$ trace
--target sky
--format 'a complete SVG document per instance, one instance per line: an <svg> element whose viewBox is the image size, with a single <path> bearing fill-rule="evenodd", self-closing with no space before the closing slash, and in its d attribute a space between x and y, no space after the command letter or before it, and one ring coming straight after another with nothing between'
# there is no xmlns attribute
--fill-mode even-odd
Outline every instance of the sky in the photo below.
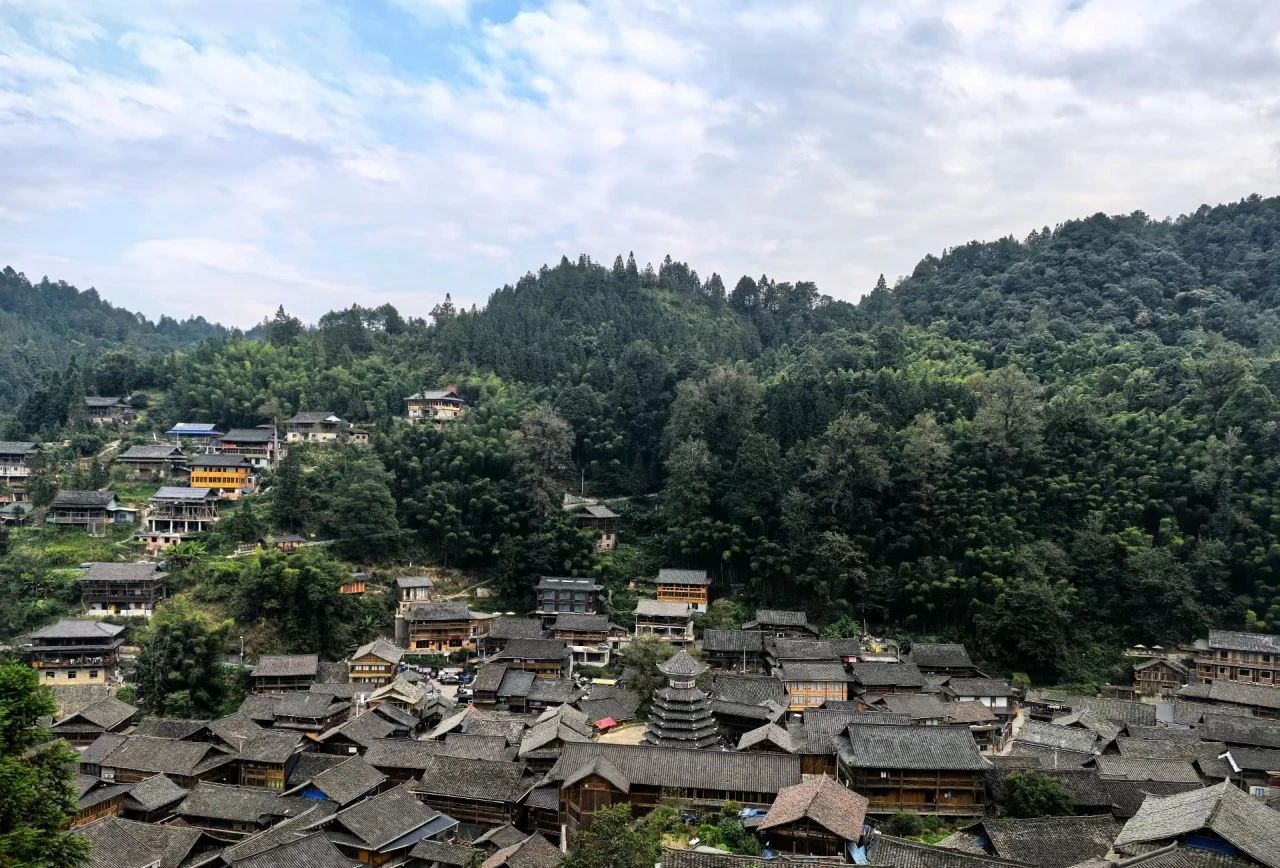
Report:
<svg viewBox="0 0 1280 868"><path fill-rule="evenodd" d="M230 325L253 325L280 305L308 320L351 304L393 303L406 315L424 315L449 291L458 304L483 304L492 290L565 255L610 263L619 252L657 263L667 254L731 285L743 274L816 281L822 292L849 300L909 272L924 254L1102 212L1170 216L1255 193L1280 194L1280 4L1272 0L934 1L785 0L549 0L224 0L0 1L0 265L80 286L149 316L199 314Z"/></svg>

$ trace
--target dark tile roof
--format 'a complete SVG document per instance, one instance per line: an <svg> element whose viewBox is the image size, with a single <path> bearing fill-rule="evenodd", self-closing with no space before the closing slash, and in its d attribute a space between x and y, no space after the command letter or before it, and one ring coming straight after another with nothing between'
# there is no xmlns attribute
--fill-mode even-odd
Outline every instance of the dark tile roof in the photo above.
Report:
<svg viewBox="0 0 1280 868"><path fill-rule="evenodd" d="M810 628L806 612L800 611L772 610L756 610L754 621L744 624L744 628L750 629L753 624L771 627L789 627Z"/></svg>
<svg viewBox="0 0 1280 868"><path fill-rule="evenodd" d="M1209 648L1216 649L1236 650L1260 653L1280 654L1280 636L1276 635L1220 630L1210 630L1208 640Z"/></svg>
<svg viewBox="0 0 1280 868"><path fill-rule="evenodd" d="M942 719L947 718L950 708L957 703L946 703L935 695L929 694L886 694L875 698L875 705L884 707L891 713L904 715L916 720Z"/></svg>
<svg viewBox="0 0 1280 868"><path fill-rule="evenodd" d="M1121 819L1133 817L1148 797L1174 795L1204 788L1199 784L1156 782L1143 782L1120 780L1109 780L1101 782L1102 787L1107 791L1111 798L1113 815Z"/></svg>
<svg viewBox="0 0 1280 868"><path fill-rule="evenodd" d="M782 663L774 668L774 673L778 679L784 682L836 682L847 683L851 680L842 663L834 659L830 661L811 661L793 660Z"/></svg>
<svg viewBox="0 0 1280 868"><path fill-rule="evenodd" d="M1225 705L1218 705L1204 702L1179 700L1175 698L1168 706L1171 712L1171 722L1184 726L1195 726L1201 723L1206 714L1218 716L1254 717L1252 709L1239 706Z"/></svg>
<svg viewBox="0 0 1280 868"><path fill-rule="evenodd" d="M413 784L413 790L418 793L493 802L514 803L526 792L533 781L525 779L524 763L468 758L442 755L434 757L424 770L420 780Z"/></svg>
<svg viewBox="0 0 1280 868"><path fill-rule="evenodd" d="M1169 739L1159 740L1141 739L1129 737L1121 737L1115 740L1121 756L1131 759L1154 759L1191 761L1205 757L1214 757L1226 751L1226 745L1220 742L1207 742Z"/></svg>
<svg viewBox="0 0 1280 868"><path fill-rule="evenodd" d="M590 699L579 699L575 705L593 722L609 718L619 722L634 720L641 702L639 696L632 691L622 688L614 688L604 691L599 688L594 688Z"/></svg>
<svg viewBox="0 0 1280 868"><path fill-rule="evenodd" d="M545 637L545 632L542 627L540 620L527 618L511 617L497 617L490 622L489 638L502 640L519 638L540 639Z"/></svg>
<svg viewBox="0 0 1280 868"><path fill-rule="evenodd" d="M413 576L409 577L400 577L396 579L396 585L400 588L420 588L425 587L429 588L434 587L434 582L430 577L424 576Z"/></svg>
<svg viewBox="0 0 1280 868"><path fill-rule="evenodd" d="M456 866L462 868L468 864L477 857L478 851L473 848L457 844L452 844L434 840L424 840L415 845L408 855L426 865L438 864L444 866Z"/></svg>
<svg viewBox="0 0 1280 868"><path fill-rule="evenodd" d="M452 732L446 735L444 741L444 749L440 754L465 759L477 759L497 761L507 761L511 759L509 746L504 735L486 735Z"/></svg>
<svg viewBox="0 0 1280 868"><path fill-rule="evenodd" d="M222 861L238 866L245 860L278 847L282 844L295 841L314 833L313 829L325 819L336 813L338 807L329 801L311 801L305 809L276 823L267 829L252 835L231 846L224 848L220 854ZM288 868L305 868L301 866L289 865Z"/></svg>
<svg viewBox="0 0 1280 868"><path fill-rule="evenodd" d="M364 844L368 849L377 850L418 829L441 814L415 799L407 786L399 786L342 810L333 816L330 822L340 826Z"/></svg>
<svg viewBox="0 0 1280 868"><path fill-rule="evenodd" d="M851 679L870 690L880 687L898 686L923 688L926 684L926 679L914 663L857 662L850 664Z"/></svg>
<svg viewBox="0 0 1280 868"><path fill-rule="evenodd" d="M997 857L1043 868L1066 868L1089 859L1106 856L1122 826L1107 814L1102 816L1052 817L1029 819L986 819L968 829L981 829Z"/></svg>
<svg viewBox="0 0 1280 868"><path fill-rule="evenodd" d="M315 676L318 666L318 655L268 655L260 657L258 662L251 672L252 677L298 677Z"/></svg>
<svg viewBox="0 0 1280 868"><path fill-rule="evenodd" d="M1280 748L1280 721L1268 721L1247 717L1221 715L1215 714L1204 714L1202 723L1197 727L1197 731L1202 739L1223 742L1229 745L1238 745L1250 747Z"/></svg>
<svg viewBox="0 0 1280 868"><path fill-rule="evenodd" d="M232 756L208 743L173 740L134 735L127 738L101 760L101 766L151 774L160 773L189 777L234 760Z"/></svg>
<svg viewBox="0 0 1280 868"><path fill-rule="evenodd" d="M321 743L341 738L367 748L378 740L389 736L396 730L396 726L381 715L370 712L364 712L345 721L321 733L317 738Z"/></svg>
<svg viewBox="0 0 1280 868"><path fill-rule="evenodd" d="M757 705L769 700L784 702L786 694L784 685L774 676L717 673L714 680L711 695L713 699L742 704Z"/></svg>
<svg viewBox="0 0 1280 868"><path fill-rule="evenodd" d="M176 810L177 816L213 819L245 823L256 823L276 814L284 807L276 802L280 796L268 790L199 781Z"/></svg>
<svg viewBox="0 0 1280 868"><path fill-rule="evenodd" d="M562 613L557 615L552 629L556 631L565 631L589 633L607 633L609 623L607 614Z"/></svg>
<svg viewBox="0 0 1280 868"><path fill-rule="evenodd" d="M143 823L116 817L107 817L79 828L75 831L93 844L91 868L146 868L158 862L160 868L176 868L184 862L203 835L199 830Z"/></svg>
<svg viewBox="0 0 1280 868"><path fill-rule="evenodd" d="M528 701L549 705L574 703L582 694L582 690L578 688L575 682L564 679L547 679L539 678L534 681L527 694Z"/></svg>
<svg viewBox="0 0 1280 868"><path fill-rule="evenodd" d="M102 760L127 740L127 736L116 733L104 732L80 753L80 762L82 766L99 765Z"/></svg>
<svg viewBox="0 0 1280 868"><path fill-rule="evenodd" d="M247 761L274 764L283 764L301 748L302 734L295 732L269 730L253 736L243 742L231 741L232 746L237 747L240 758Z"/></svg>
<svg viewBox="0 0 1280 868"><path fill-rule="evenodd" d="M850 724L847 730L848 744L840 746L840 761L851 767L878 769L907 769L973 771L985 771L991 764L981 755L970 731L966 727L936 726L903 727L868 724Z"/></svg>
<svg viewBox="0 0 1280 868"><path fill-rule="evenodd" d="M636 603L634 611L635 616L650 617L679 618L692 618L692 610L689 604L684 602L665 601L643 598Z"/></svg>
<svg viewBox="0 0 1280 868"><path fill-rule="evenodd" d="M234 862L235 868L352 868L358 864L346 856L321 832L315 832L304 837L283 841L242 860Z"/></svg>
<svg viewBox="0 0 1280 868"><path fill-rule="evenodd" d="M503 650L492 659L497 660L514 659L548 661L563 661L569 658L571 653L563 641L555 639L542 639L512 638L507 643Z"/></svg>
<svg viewBox="0 0 1280 868"><path fill-rule="evenodd" d="M351 656L352 661L371 654L391 664L398 664L406 651L388 640L382 637L359 647Z"/></svg>
<svg viewBox="0 0 1280 868"><path fill-rule="evenodd" d="M521 842L496 852L482 863L481 868L552 868L559 865L566 858L564 854L547 840L543 835L535 833L527 837Z"/></svg>
<svg viewBox="0 0 1280 868"><path fill-rule="evenodd" d="M90 564L85 573L80 577L79 581L88 581L161 580L167 578L167 573L160 571L154 563L110 563L100 562Z"/></svg>
<svg viewBox="0 0 1280 868"><path fill-rule="evenodd" d="M507 823L489 830L477 837L472 843L485 846L494 850L502 849L521 842L528 834Z"/></svg>
<svg viewBox="0 0 1280 868"><path fill-rule="evenodd" d="M1146 740L1161 740L1194 741L1198 740L1197 734L1190 729L1175 728L1157 724L1148 726L1133 724L1125 726L1125 731L1131 738Z"/></svg>
<svg viewBox="0 0 1280 868"><path fill-rule="evenodd" d="M779 638L772 639L767 643L770 656L776 660L799 661L818 661L837 660L838 656L830 642L816 639L793 639Z"/></svg>
<svg viewBox="0 0 1280 868"><path fill-rule="evenodd" d="M187 796L187 792L166 775L156 774L132 786L126 800L126 805L136 810L150 812L176 803Z"/></svg>
<svg viewBox="0 0 1280 868"><path fill-rule="evenodd" d="M97 507L106 507L114 498L114 492L108 489L94 490L81 490L59 489L50 504L52 508L84 506Z"/></svg>
<svg viewBox="0 0 1280 868"><path fill-rule="evenodd" d="M1064 726L1027 719L1015 737L1015 743L1024 743L1085 753L1096 752L1099 748L1097 735L1088 729Z"/></svg>
<svg viewBox="0 0 1280 868"><path fill-rule="evenodd" d="M251 463L245 456L238 454L205 454L193 458L189 464L193 467L229 467L244 468L251 467Z"/></svg>
<svg viewBox="0 0 1280 868"><path fill-rule="evenodd" d="M32 639L114 639L124 631L124 626L104 623L100 621L85 619L60 619L55 624L30 633Z"/></svg>
<svg viewBox="0 0 1280 868"><path fill-rule="evenodd" d="M300 411L285 421L285 424L313 424L332 419L337 421L341 421L335 414L330 411Z"/></svg>
<svg viewBox="0 0 1280 868"><path fill-rule="evenodd" d="M947 687L955 696L992 697L1010 697L1015 695L1012 686L1007 680L988 678L950 678L947 683Z"/></svg>
<svg viewBox="0 0 1280 868"><path fill-rule="evenodd" d="M1074 798L1077 809L1105 809L1111 806L1113 798L1095 768L1039 768L1037 762L1031 769L1058 782ZM986 775L993 798L1002 799L1006 791L1005 782L1009 774L1026 770L1008 766L1009 761L1021 758L1011 756L991 757L993 763L1001 760L1006 761Z"/></svg>
<svg viewBox="0 0 1280 868"><path fill-rule="evenodd" d="M1198 697L1213 703L1218 702L1274 710L1280 709L1280 688L1276 687L1220 680L1216 680L1206 685L1190 685L1194 688L1203 688L1203 695ZM1184 688L1177 693L1179 697L1193 694Z"/></svg>
<svg viewBox="0 0 1280 868"><path fill-rule="evenodd" d="M220 438L223 443L258 443L263 444L272 442L276 436L276 431L272 428L233 428L229 430Z"/></svg>
<svg viewBox="0 0 1280 868"><path fill-rule="evenodd" d="M785 729L772 722L768 722L763 725L744 733L740 738L737 746L737 750L746 750L759 744L770 744L787 753L794 753L791 734Z"/></svg>
<svg viewBox="0 0 1280 868"><path fill-rule="evenodd" d="M1156 721L1156 705L1134 701L1090 696L1067 695L1063 697L1066 704L1074 711L1088 710L1101 717L1121 724L1153 725Z"/></svg>
<svg viewBox="0 0 1280 868"><path fill-rule="evenodd" d="M701 644L704 651L730 653L761 653L763 649L763 633L759 631L708 629L704 631Z"/></svg>
<svg viewBox="0 0 1280 868"><path fill-rule="evenodd" d="M868 864L875 866L891 866L895 868L987 868L991 866L1017 866L1022 864L989 856L966 853L881 834L876 831L868 844L867 851Z"/></svg>
<svg viewBox="0 0 1280 868"><path fill-rule="evenodd" d="M923 669L951 669L973 667L974 665L964 645L956 643L915 643L909 653L909 660Z"/></svg>
<svg viewBox="0 0 1280 868"><path fill-rule="evenodd" d="M507 669L504 673L496 692L499 697L512 698L526 698L536 679L535 672L513 669Z"/></svg>
<svg viewBox="0 0 1280 868"><path fill-rule="evenodd" d="M602 590L602 586L595 584L591 579L568 577L549 577L545 576L540 578L535 590L585 590L597 592Z"/></svg>
<svg viewBox="0 0 1280 868"><path fill-rule="evenodd" d="M694 678L706 671L708 667L695 659L685 650L681 648L667 660L658 665L658 670L665 675L675 678Z"/></svg>
<svg viewBox="0 0 1280 868"><path fill-rule="evenodd" d="M819 775L782 789L758 828L764 830L788 825L802 819L807 818L843 840L856 842L860 839L866 811L869 804L868 800L827 776Z"/></svg>
<svg viewBox="0 0 1280 868"><path fill-rule="evenodd" d="M26 441L0 441L0 455L27 455L36 452L38 448L34 442Z"/></svg>
<svg viewBox="0 0 1280 868"><path fill-rule="evenodd" d="M113 729L133 717L139 711L136 707L110 696L97 700L76 713L54 723L51 729L56 733L59 727L76 723L86 723L104 730Z"/></svg>
<svg viewBox="0 0 1280 868"><path fill-rule="evenodd" d="M562 781L598 757L607 759L634 785L694 788L719 788L742 792L776 793L784 787L800 782L800 761L798 757L780 754L704 751L593 743L564 745L560 757L549 775L553 779Z"/></svg>
<svg viewBox="0 0 1280 868"><path fill-rule="evenodd" d="M457 602L429 602L411 605L406 614L406 619L411 621L426 622L455 621L465 621L472 620L474 615L479 617L479 613L473 613L465 603Z"/></svg>
<svg viewBox="0 0 1280 868"><path fill-rule="evenodd" d="M218 501L218 493L212 489L187 487L183 486L162 486L149 498L149 502L160 502L173 501L177 502L198 501Z"/></svg>
<svg viewBox="0 0 1280 868"><path fill-rule="evenodd" d="M1210 830L1268 868L1280 868L1280 813L1225 782L1214 786L1165 797L1148 797L1135 816L1127 822L1114 843L1122 853L1130 845L1170 841L1201 830Z"/></svg>
<svg viewBox="0 0 1280 868"><path fill-rule="evenodd" d="M712 581L705 570L698 570L663 568L658 571L657 583L704 587L711 585Z"/></svg>
<svg viewBox="0 0 1280 868"><path fill-rule="evenodd" d="M179 447L167 444L145 445L133 445L117 456L116 461L150 461L172 459L185 460L185 455Z"/></svg>

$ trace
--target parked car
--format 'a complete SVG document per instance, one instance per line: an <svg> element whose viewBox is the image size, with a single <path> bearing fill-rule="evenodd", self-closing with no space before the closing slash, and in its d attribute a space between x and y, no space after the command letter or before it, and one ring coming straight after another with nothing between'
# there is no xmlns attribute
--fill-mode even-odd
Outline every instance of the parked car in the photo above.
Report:
<svg viewBox="0 0 1280 868"><path fill-rule="evenodd" d="M474 690L470 687L459 687L456 693L456 699L459 701L469 701L473 699L474 695Z"/></svg>
<svg viewBox="0 0 1280 868"><path fill-rule="evenodd" d="M443 672L435 679L441 684L446 684L453 685L461 683L461 676L455 673Z"/></svg>

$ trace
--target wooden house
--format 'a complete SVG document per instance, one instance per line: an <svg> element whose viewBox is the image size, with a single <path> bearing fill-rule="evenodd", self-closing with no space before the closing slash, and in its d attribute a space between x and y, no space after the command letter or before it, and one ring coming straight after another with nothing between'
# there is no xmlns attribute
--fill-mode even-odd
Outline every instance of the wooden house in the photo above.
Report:
<svg viewBox="0 0 1280 868"><path fill-rule="evenodd" d="M353 572L348 579L339 586L339 594L346 595L361 595L366 593L368 586L369 574L365 572Z"/></svg>
<svg viewBox="0 0 1280 868"><path fill-rule="evenodd" d="M238 776L234 751L213 742L180 740L141 735L129 735L99 760L102 779L122 783L140 782L162 773L185 789L190 789L201 781L231 782Z"/></svg>
<svg viewBox="0 0 1280 868"><path fill-rule="evenodd" d="M515 670L531 672L541 679L559 679L567 676L571 663L571 653L565 643L557 639L513 639L507 643L503 650L491 657L492 661L506 663L508 671Z"/></svg>
<svg viewBox="0 0 1280 868"><path fill-rule="evenodd" d="M693 570L664 568L659 570L656 582L656 600L663 602L686 603L694 612L705 613L709 602L709 589L712 581L705 570Z"/></svg>
<svg viewBox="0 0 1280 868"><path fill-rule="evenodd" d="M619 516L608 507L603 504L566 494L564 508L578 529L593 534L596 538L596 547L598 551L611 551L616 548L618 541L618 526Z"/></svg>
<svg viewBox="0 0 1280 868"><path fill-rule="evenodd" d="M118 396L112 397L89 396L84 399L87 420L93 424L102 426L130 424L134 419L135 413L127 400Z"/></svg>
<svg viewBox="0 0 1280 868"><path fill-rule="evenodd" d="M148 823L158 823L170 817L176 806L187 796L187 791L163 774L157 774L131 785L123 806L123 815L130 819Z"/></svg>
<svg viewBox="0 0 1280 868"><path fill-rule="evenodd" d="M785 857L834 857L843 860L850 845L856 845L862 838L868 799L826 776L816 776L782 789L757 828L767 848Z"/></svg>
<svg viewBox="0 0 1280 868"><path fill-rule="evenodd" d="M437 595L434 589L434 582L430 577L422 576L396 578L397 598L397 609L403 614L411 605L435 601Z"/></svg>
<svg viewBox="0 0 1280 868"><path fill-rule="evenodd" d="M600 595L602 587L588 579L565 577L542 577L536 587L537 603L536 614L542 619L544 626L549 626L558 615L570 613L583 614L593 614L604 611L604 605Z"/></svg>
<svg viewBox="0 0 1280 868"><path fill-rule="evenodd" d="M1176 699L1204 704L1209 711L1220 709L1222 713L1246 715L1256 718L1273 720L1280 717L1280 689L1264 685L1218 680L1206 684L1184 685L1176 691Z"/></svg>
<svg viewBox="0 0 1280 868"><path fill-rule="evenodd" d="M960 702L977 701L990 709L1002 723L1010 723L1017 714L1018 706L1016 693L1008 680L991 678L949 678L943 689L944 694L953 701Z"/></svg>
<svg viewBox="0 0 1280 868"><path fill-rule="evenodd" d="M408 422L417 423L422 422L445 423L455 421L463 417L466 411L466 403L457 390L456 386L449 386L440 390L425 390L409 396L406 400Z"/></svg>
<svg viewBox="0 0 1280 868"><path fill-rule="evenodd" d="M345 441L349 424L332 412L326 411L304 411L284 421L286 440L289 444L304 443L326 445Z"/></svg>
<svg viewBox="0 0 1280 868"><path fill-rule="evenodd" d="M34 442L20 441L0 441L0 504L12 502L21 502L29 500L28 487L34 461L39 449Z"/></svg>
<svg viewBox="0 0 1280 868"><path fill-rule="evenodd" d="M745 673L757 673L765 671L763 634L759 631L708 629L703 632L701 643L703 658L711 668L722 671Z"/></svg>
<svg viewBox="0 0 1280 868"><path fill-rule="evenodd" d="M208 454L198 456L190 462L190 487L208 489L216 492L221 499L236 500L256 490L257 480L253 466L245 456L234 454Z"/></svg>
<svg viewBox="0 0 1280 868"><path fill-rule="evenodd" d="M809 623L805 612L799 611L769 610L757 610L754 619L743 624L743 630L761 631L766 637L800 639L818 637L819 631L817 627Z"/></svg>
<svg viewBox="0 0 1280 868"><path fill-rule="evenodd" d="M127 729L132 725L138 714L137 708L112 696L106 696L94 702L77 712L55 721L49 728L49 732L75 746L86 746L92 744L105 732L119 733Z"/></svg>
<svg viewBox="0 0 1280 868"><path fill-rule="evenodd" d="M1151 853L1170 854L1166 861L1187 864L1246 864L1280 868L1280 857L1275 842L1280 839L1280 813L1235 788L1228 781L1213 786L1165 796L1148 795L1114 840L1112 848L1125 862L1136 861L1127 858Z"/></svg>
<svg viewBox="0 0 1280 868"><path fill-rule="evenodd" d="M260 543L269 548L288 553L296 552L302 548L306 541L304 537L298 534L290 533L284 533L263 538Z"/></svg>
<svg viewBox="0 0 1280 868"><path fill-rule="evenodd" d="M235 842L268 828L292 812L291 806L270 791L202 781L194 785L190 794L180 803L175 811L177 822L184 826L199 829L222 841Z"/></svg>
<svg viewBox="0 0 1280 868"><path fill-rule="evenodd" d="M92 533L98 533L113 525L134 523L138 511L123 506L117 500L113 491L105 489L95 491L60 489L55 495L45 514L46 523L58 526L73 527Z"/></svg>
<svg viewBox="0 0 1280 868"><path fill-rule="evenodd" d="M78 802L77 810L70 823L71 828L76 829L107 817L117 817L123 812L124 804L130 788L128 784L119 784L105 781L79 772L75 777L74 784Z"/></svg>
<svg viewBox="0 0 1280 868"><path fill-rule="evenodd" d="M527 775L524 763L499 760L448 756L443 754L434 757L417 782L409 785L415 797L431 807L463 822L492 826L514 822L518 816L520 799L535 781Z"/></svg>
<svg viewBox="0 0 1280 868"><path fill-rule="evenodd" d="M992 766L981 754L968 728L955 726L907 726L853 723L845 731L849 743L838 752L838 777L840 781L869 800L868 812L877 816L901 812L955 817L980 816L985 812L986 791L985 772Z"/></svg>
<svg viewBox="0 0 1280 868"><path fill-rule="evenodd" d="M405 787L395 787L364 801L356 802L333 815L322 823L321 827L331 842L343 853L364 866L404 865L411 849L421 841L439 839L452 833L459 821L427 806Z"/></svg>
<svg viewBox="0 0 1280 868"><path fill-rule="evenodd" d="M218 521L218 494L210 489L173 486L165 486L157 490L149 500L143 528L137 534L149 556L153 556L194 536L209 532Z"/></svg>
<svg viewBox="0 0 1280 868"><path fill-rule="evenodd" d="M859 662L849 666L848 669L856 692L877 694L894 693L920 693L927 684L926 678L914 664L903 663Z"/></svg>
<svg viewBox="0 0 1280 868"><path fill-rule="evenodd" d="M166 596L168 574L159 570L154 563L103 563L90 563L85 573L78 579L82 601L87 613L92 616L115 615L129 617L150 617L156 607Z"/></svg>
<svg viewBox="0 0 1280 868"><path fill-rule="evenodd" d="M274 467L278 462L282 453L277 432L273 424L254 428L237 428L229 430L217 441L217 452L226 455L238 455L246 459L256 471Z"/></svg>
<svg viewBox="0 0 1280 868"><path fill-rule="evenodd" d="M964 645L955 643L916 643L911 649L908 659L924 674L931 675L964 678L980 678L985 677L972 662Z"/></svg>
<svg viewBox="0 0 1280 868"><path fill-rule="evenodd" d="M473 611L463 602L431 602L411 604L397 619L397 637L410 650L430 653L447 654L462 652L475 652L484 644L489 625L494 618L492 614Z"/></svg>
<svg viewBox="0 0 1280 868"><path fill-rule="evenodd" d="M788 709L792 712L799 712L807 708L819 707L830 701L845 701L848 697L849 677L842 664L834 660L808 662L796 660L783 663L774 670L774 674L786 687Z"/></svg>
<svg viewBox="0 0 1280 868"><path fill-rule="evenodd" d="M559 819L570 845L579 830L589 828L595 811L618 802L630 805L633 816L643 816L669 799L678 799L711 813L730 800L746 808L768 809L784 788L801 782L800 760L793 756L763 753L693 750L597 743L565 744L548 777L560 785Z"/></svg>
<svg viewBox="0 0 1280 868"><path fill-rule="evenodd" d="M567 644L576 663L597 666L608 665L611 653L609 622L606 614L579 614L565 613L557 616L551 631L553 638Z"/></svg>
<svg viewBox="0 0 1280 868"><path fill-rule="evenodd" d="M544 629L542 620L531 618L500 616L491 621L485 643L486 652L491 655L502 650L510 640L523 638L532 639L547 639L548 631Z"/></svg>
<svg viewBox="0 0 1280 868"><path fill-rule="evenodd" d="M380 638L358 648L353 654L348 664L349 678L350 682L376 687L392 682L395 678L398 666L405 651L386 639Z"/></svg>
<svg viewBox="0 0 1280 868"><path fill-rule="evenodd" d="M24 659L41 674L41 682L52 685L69 684L104 684L114 677L118 664L119 649L123 644L124 627L93 620L62 619L51 626L32 632L20 646Z"/></svg>
<svg viewBox="0 0 1280 868"><path fill-rule="evenodd" d="M692 610L687 603L667 602L645 599L641 599L637 603L634 613L635 623L635 636L655 635L674 645L683 646L692 643L694 639Z"/></svg>
<svg viewBox="0 0 1280 868"><path fill-rule="evenodd" d="M291 691L305 691L315 682L319 664L317 655L265 655L260 658L249 674L253 691L257 693L283 693Z"/></svg>
<svg viewBox="0 0 1280 868"><path fill-rule="evenodd" d="M1280 636L1275 635L1221 630L1211 630L1206 642L1198 642L1195 659L1197 679L1201 682L1221 680L1276 686L1280 686Z"/></svg>
<svg viewBox="0 0 1280 868"><path fill-rule="evenodd" d="M115 458L113 463L124 469L127 475L134 478L154 480L172 480L186 478L188 460L186 455L180 447L172 444L146 444L131 446Z"/></svg>

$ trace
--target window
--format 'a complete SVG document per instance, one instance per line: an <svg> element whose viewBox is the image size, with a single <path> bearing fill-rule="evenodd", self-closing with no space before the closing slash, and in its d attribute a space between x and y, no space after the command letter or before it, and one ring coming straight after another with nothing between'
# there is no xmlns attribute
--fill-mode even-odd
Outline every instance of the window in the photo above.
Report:
<svg viewBox="0 0 1280 868"><path fill-rule="evenodd" d="M76 670L68 670L67 675L68 680L72 680L76 679L78 674Z"/></svg>
<svg viewBox="0 0 1280 868"><path fill-rule="evenodd" d="M99 670L90 670L88 677L92 679L99 677Z"/></svg>

